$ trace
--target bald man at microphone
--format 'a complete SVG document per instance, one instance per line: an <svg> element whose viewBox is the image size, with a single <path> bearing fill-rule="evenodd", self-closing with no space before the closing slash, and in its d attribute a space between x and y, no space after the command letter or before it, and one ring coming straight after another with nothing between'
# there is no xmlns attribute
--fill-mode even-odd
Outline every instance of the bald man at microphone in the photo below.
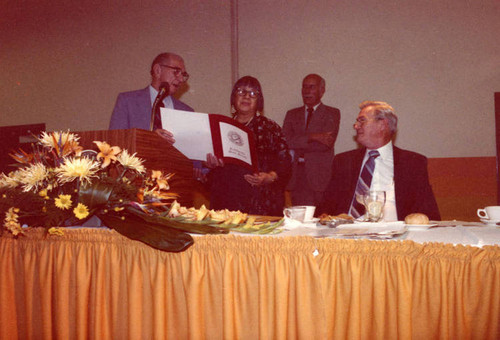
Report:
<svg viewBox="0 0 500 340"><path fill-rule="evenodd" d="M109 129L125 129L136 128L154 131L173 145L175 140L170 132L161 128L161 119L159 114L159 108L162 107L186 111L195 111L190 106L173 97L182 84L189 80L189 75L186 71L183 59L179 55L172 53L161 53L153 60L150 71L152 79L150 85L143 89L127 92L120 93L117 98L110 122ZM157 104L155 108L158 110L153 111L153 104Z"/></svg>

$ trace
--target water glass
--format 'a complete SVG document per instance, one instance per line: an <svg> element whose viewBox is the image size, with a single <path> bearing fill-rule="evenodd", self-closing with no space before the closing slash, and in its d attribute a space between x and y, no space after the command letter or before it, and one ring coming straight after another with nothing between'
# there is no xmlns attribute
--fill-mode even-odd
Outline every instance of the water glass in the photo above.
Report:
<svg viewBox="0 0 500 340"><path fill-rule="evenodd" d="M386 198L386 191L368 191L364 196L364 203L366 210L366 220L372 222L377 222L381 220L383 216L383 209L385 204Z"/></svg>

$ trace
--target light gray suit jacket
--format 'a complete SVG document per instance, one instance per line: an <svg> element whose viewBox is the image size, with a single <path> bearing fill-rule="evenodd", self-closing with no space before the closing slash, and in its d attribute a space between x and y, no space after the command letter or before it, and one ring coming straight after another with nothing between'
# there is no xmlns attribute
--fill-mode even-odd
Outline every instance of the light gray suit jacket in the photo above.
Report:
<svg viewBox="0 0 500 340"><path fill-rule="evenodd" d="M149 130L150 126L152 106L150 94L149 86L144 89L120 93L118 96L110 121L109 129L124 129L137 128ZM174 108L178 110L190 111L194 111L191 107L180 101L172 97Z"/></svg>
<svg viewBox="0 0 500 340"><path fill-rule="evenodd" d="M305 125L305 110L304 106L288 111L284 120L283 129L289 149L294 150L294 158L292 176L288 185L288 189L293 191L296 184L301 179L297 177L297 155L303 154L305 159L305 167L307 178L312 190L317 191L324 191L330 181L334 154L334 147L330 148L323 144L318 142L308 142L308 133L332 132L335 141L338 135L340 120L340 111L336 108L320 104L314 113L311 119L307 131Z"/></svg>

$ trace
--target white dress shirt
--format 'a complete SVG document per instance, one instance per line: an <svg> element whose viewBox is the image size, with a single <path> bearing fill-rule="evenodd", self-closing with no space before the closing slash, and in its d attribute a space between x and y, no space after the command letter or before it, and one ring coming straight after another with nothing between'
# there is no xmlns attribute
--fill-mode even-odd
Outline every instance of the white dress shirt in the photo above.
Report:
<svg viewBox="0 0 500 340"><path fill-rule="evenodd" d="M386 193L386 201L383 212L383 221L398 221L396 206L394 184L394 168L393 147L392 140L381 148L376 149L381 155L375 159L375 167L370 188L370 190L385 191ZM361 169L363 168L364 164L369 157L368 153L373 150L367 149Z"/></svg>

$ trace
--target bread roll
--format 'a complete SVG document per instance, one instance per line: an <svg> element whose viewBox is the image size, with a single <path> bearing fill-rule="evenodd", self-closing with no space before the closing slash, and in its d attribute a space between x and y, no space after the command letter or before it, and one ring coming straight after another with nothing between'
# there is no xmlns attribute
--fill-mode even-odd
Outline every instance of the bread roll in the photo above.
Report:
<svg viewBox="0 0 500 340"><path fill-rule="evenodd" d="M405 222L406 224L417 225L424 225L429 224L429 219L427 215L420 213L414 213L407 215L405 218Z"/></svg>

